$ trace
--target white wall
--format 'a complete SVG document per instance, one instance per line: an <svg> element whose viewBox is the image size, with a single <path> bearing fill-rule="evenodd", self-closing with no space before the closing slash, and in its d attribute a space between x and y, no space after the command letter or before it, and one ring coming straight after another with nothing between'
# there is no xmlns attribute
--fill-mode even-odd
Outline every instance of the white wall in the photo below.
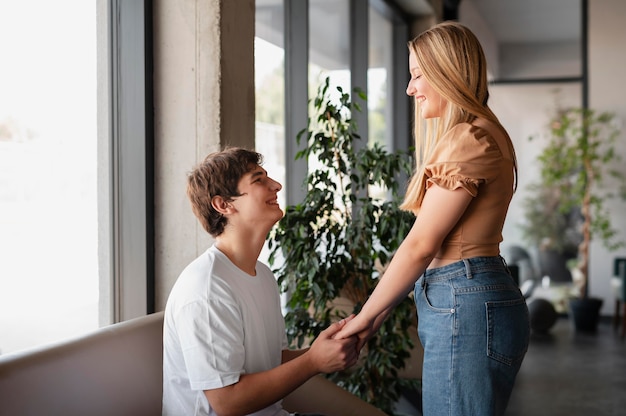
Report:
<svg viewBox="0 0 626 416"><path fill-rule="evenodd" d="M626 15L626 3L622 0L589 0L589 107L602 111L610 111L615 113L622 132L617 144L617 149L624 159L619 169L626 172L626 81L624 77L626 65L626 26L624 22ZM613 315L614 299L611 294L609 285L614 257L626 257L626 249L609 252L600 243L596 242L591 245L590 290L591 294L605 299L602 311L603 315ZM610 206L613 220L622 240L626 241L626 204L622 201L613 201Z"/></svg>

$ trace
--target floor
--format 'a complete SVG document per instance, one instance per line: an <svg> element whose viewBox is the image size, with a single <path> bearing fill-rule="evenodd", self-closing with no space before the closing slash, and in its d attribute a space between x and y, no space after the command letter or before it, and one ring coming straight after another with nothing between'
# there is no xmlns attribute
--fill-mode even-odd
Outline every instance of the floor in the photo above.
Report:
<svg viewBox="0 0 626 416"><path fill-rule="evenodd" d="M561 416L595 415L594 416L626 415L626 340L622 339L613 329L609 321L601 322L596 333L591 334L577 333L570 326L570 321L566 318L559 318L554 326L545 334L533 334L527 354L517 379L515 388L506 415L511 416Z"/></svg>
<svg viewBox="0 0 626 416"><path fill-rule="evenodd" d="M621 338L613 329L609 319L600 323L597 332L592 334L575 332L567 317L562 317L544 334L533 333L528 351L519 374L507 411L505 416L626 416L626 340ZM415 416L420 414L417 402L421 398L406 394L398 404L397 414Z"/></svg>

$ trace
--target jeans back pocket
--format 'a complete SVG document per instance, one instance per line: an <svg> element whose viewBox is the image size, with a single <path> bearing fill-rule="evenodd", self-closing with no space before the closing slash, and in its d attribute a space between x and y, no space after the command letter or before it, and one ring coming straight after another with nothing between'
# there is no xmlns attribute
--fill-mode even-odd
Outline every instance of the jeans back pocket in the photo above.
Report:
<svg viewBox="0 0 626 416"><path fill-rule="evenodd" d="M525 299L519 298L514 300L494 301L490 301L486 302L487 321L488 330L487 351L488 356L507 365L515 365L520 363L523 359L528 347L530 335L529 315Z"/></svg>

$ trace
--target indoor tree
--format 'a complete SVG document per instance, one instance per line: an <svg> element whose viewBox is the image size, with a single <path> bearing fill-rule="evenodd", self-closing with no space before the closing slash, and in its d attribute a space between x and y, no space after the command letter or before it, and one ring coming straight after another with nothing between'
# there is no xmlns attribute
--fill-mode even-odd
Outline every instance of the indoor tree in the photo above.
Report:
<svg viewBox="0 0 626 416"><path fill-rule="evenodd" d="M600 112L586 108L571 108L558 111L550 123L547 143L538 158L540 166L540 181L532 190L537 193L528 206L549 206L548 212L543 215L541 210L527 210L529 224L539 225L534 232L541 229L539 222L543 222L544 232L556 224L557 233L553 233L553 243L563 246L568 243L567 237L573 232L578 236L576 243L577 250L574 270L575 282L577 286L579 299L595 303L583 312L589 316L591 308L599 310L602 300L589 298L589 260L591 239L599 239L608 250L614 250L624 245L612 223L612 219L607 207L607 200L616 197L626 199L624 170L620 163L621 158L615 148L615 142L620 133L612 113L608 112ZM565 219L572 215L577 217L575 230L568 230L565 223L556 223L556 218ZM583 305L583 302L570 303L570 307Z"/></svg>
<svg viewBox="0 0 626 416"><path fill-rule="evenodd" d="M620 133L614 122L614 114L607 112L598 112L592 109L572 108L560 112L550 124L550 138L546 147L540 156L542 182L549 186L555 186L560 198L558 210L563 213L579 209L582 220L581 229L582 238L578 245L577 268L581 275L580 296L584 297L588 296L589 261L589 249L592 238L597 238L611 251L623 246L623 242L616 239L617 235L606 207L607 200L616 196L626 199L624 174L619 163L622 159L613 146ZM618 194L606 187L608 178L614 178L618 186Z"/></svg>
<svg viewBox="0 0 626 416"><path fill-rule="evenodd" d="M295 157L308 160L309 170L304 183L305 197L301 203L287 207L284 217L269 235L270 261L284 291L288 294L286 323L289 340L300 347L308 342L334 321L358 312L373 290L384 269L412 225L414 218L412 214L399 209L399 184L411 174L411 151L390 153L377 143L369 147L356 145L360 138L352 113L361 109L340 86L334 92L327 77L312 102L315 115L309 119L309 126L298 134L297 141L305 146ZM403 389L419 389L419 380L400 379L397 372L404 367L413 346L408 331L415 331L416 314L413 300L408 296L388 317L378 332L367 344L359 362L354 368L328 376L337 384L390 414ZM372 189L383 190L384 198L373 196ZM360 90L354 89L361 99L367 99Z"/></svg>

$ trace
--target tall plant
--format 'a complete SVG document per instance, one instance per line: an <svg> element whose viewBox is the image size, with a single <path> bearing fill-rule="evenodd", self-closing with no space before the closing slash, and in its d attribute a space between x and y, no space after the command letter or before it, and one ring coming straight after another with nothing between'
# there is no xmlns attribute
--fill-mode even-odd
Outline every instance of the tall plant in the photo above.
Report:
<svg viewBox="0 0 626 416"><path fill-rule="evenodd" d="M550 197L553 203L552 212L562 216L572 212L579 212L582 219L579 231L582 237L578 243L577 268L581 275L579 291L581 297L588 297L589 259L590 241L597 237L609 250L613 250L625 244L617 238L617 233L612 224L610 215L606 208L607 200L616 196L626 199L624 171L618 169L621 157L615 150L614 143L620 132L613 121L614 115L608 112L598 112L591 109L573 108L563 110L551 121L547 146L539 156L541 185L537 187L539 191L549 189ZM608 189L606 185L609 178L618 184L618 194ZM558 229L562 232L561 237L568 236L564 230Z"/></svg>
<svg viewBox="0 0 626 416"><path fill-rule="evenodd" d="M339 99L331 100L329 82L327 78L319 88L313 103L315 117L309 120L309 126L298 134L297 141L306 140L306 146L297 154L296 159L305 158L311 168L305 180L306 196L300 204L287 207L284 217L269 235L270 265L280 263L275 271L283 290L289 293L286 318L288 337L299 346L316 336L332 322L359 310L373 290L384 268L408 232L414 219L412 214L399 210L398 177L410 175L411 159L409 152L388 153L380 144L369 148L356 146L361 139L351 114L361 108L338 86ZM398 378L398 370L403 368L414 346L408 332L414 330L415 312L413 301L407 297L392 313L375 336L369 341L358 365L347 371L329 375L336 383L370 403L391 414L403 388L418 388L419 381ZM374 188L382 189L387 198L376 198L369 191ZM347 298L350 307L338 307ZM365 100L364 93L354 90Z"/></svg>

